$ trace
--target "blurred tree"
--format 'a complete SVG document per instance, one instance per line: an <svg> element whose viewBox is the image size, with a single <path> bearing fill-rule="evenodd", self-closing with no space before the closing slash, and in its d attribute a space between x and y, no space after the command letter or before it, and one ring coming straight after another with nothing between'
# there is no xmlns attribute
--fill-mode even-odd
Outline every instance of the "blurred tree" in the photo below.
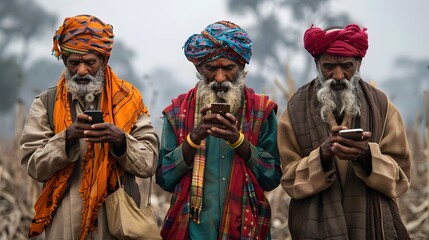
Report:
<svg viewBox="0 0 429 240"><path fill-rule="evenodd" d="M56 86L58 80L60 75L64 68L63 61L61 60L56 60L54 56L50 56L50 58L45 58L35 59L28 69L25 70L26 74L22 85L19 91L19 95L23 102L26 107L29 107L33 100L38 95L43 91L50 87Z"/></svg>
<svg viewBox="0 0 429 240"><path fill-rule="evenodd" d="M259 75L272 80L276 78L284 79L286 84L285 67L301 57L304 63L298 68L292 69L295 82L299 85L310 80L313 64L313 60L309 54L304 50L302 41L304 31L314 23L323 28L331 26L343 26L352 22L349 16L345 13L332 13L330 6L331 0L268 0L264 1L254 0L228 0L227 5L231 12L245 16L251 16L252 22L249 26L243 26L252 37L254 50L252 60L255 64ZM266 89L274 89L274 87L267 86L261 89L261 80L255 80L257 92ZM270 84L270 81L262 81L262 82Z"/></svg>
<svg viewBox="0 0 429 240"><path fill-rule="evenodd" d="M23 82L24 74L23 67L27 58L29 42L35 39L46 28L53 25L55 21L55 17L45 11L33 1L29 0L2 0L0 3L0 69L2 73L0 76L0 112L6 112L12 108L17 100L18 96L17 92L19 87ZM22 46L21 50L18 46Z"/></svg>
<svg viewBox="0 0 429 240"><path fill-rule="evenodd" d="M150 75L144 76L143 90L141 89L145 103L148 107L152 119L152 123L157 131L157 132L161 133L162 121L162 111L167 105L171 104L171 99L177 97L179 94L187 92L192 86L187 85L182 82L178 81L176 76L172 74L170 70L160 67L153 70ZM197 79L196 81L190 85L196 84Z"/></svg>
<svg viewBox="0 0 429 240"><path fill-rule="evenodd" d="M395 60L392 72L390 77L382 81L380 85L381 89L385 90L387 94L394 104L397 106L403 117L405 122L411 123L415 123L415 117L424 115L424 107L423 94L424 90L429 90L428 72L427 67L429 59L414 59L407 57L400 57Z"/></svg>
<svg viewBox="0 0 429 240"><path fill-rule="evenodd" d="M16 102L17 98L17 89L22 78L22 73L21 68L17 62L16 57L3 58L5 57L0 57L0 69L1 73L0 78L0 112L5 112L14 107L12 103Z"/></svg>
<svg viewBox="0 0 429 240"><path fill-rule="evenodd" d="M2 0L0 3L0 70L2 73L0 76L0 110L3 114L0 120L3 125L13 125L14 121L13 119L14 115L12 111L17 101L22 101L27 108L38 94L48 88L56 85L59 77L64 68L63 62L54 58L50 54L50 49L46 49L46 57L37 58L37 56L31 55L31 49L27 49L33 42L37 41L39 36L47 33L52 37L57 26L57 15L46 12L35 0ZM120 78L124 79L134 84L137 88L141 88L143 80L138 77L132 65L135 54L131 49L126 47L122 42L116 40L113 50L113 54L109 63ZM0 130L0 134L8 134L13 131L13 127Z"/></svg>
<svg viewBox="0 0 429 240"><path fill-rule="evenodd" d="M132 64L136 55L132 49L127 47L124 43L115 39L115 42L113 48L111 57L109 60L109 64L112 68L114 72L118 75L118 77L127 81L133 84L136 88L141 89L142 85L142 79L139 79Z"/></svg>

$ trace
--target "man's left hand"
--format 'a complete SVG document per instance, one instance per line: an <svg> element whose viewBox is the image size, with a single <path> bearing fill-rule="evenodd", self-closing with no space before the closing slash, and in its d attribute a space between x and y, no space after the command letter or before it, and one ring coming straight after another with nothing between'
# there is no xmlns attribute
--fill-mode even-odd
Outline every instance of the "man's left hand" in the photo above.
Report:
<svg viewBox="0 0 429 240"><path fill-rule="evenodd" d="M338 142L334 143L333 146L333 150L336 156L344 160L356 160L364 158L367 156L370 156L370 152L369 148L368 141L371 136L371 132L363 132L362 140L357 141L338 136Z"/></svg>
<svg viewBox="0 0 429 240"><path fill-rule="evenodd" d="M208 134L218 138L221 138L228 142L233 143L237 141L240 136L240 134L237 128L236 123L236 118L230 113L226 113L224 118L221 114L217 114L216 119L218 123L218 124L222 126L222 128L221 128L214 126L207 130Z"/></svg>
<svg viewBox="0 0 429 240"><path fill-rule="evenodd" d="M84 135L87 142L100 143L109 143L114 148L115 152L120 153L124 152L126 142L125 139L125 133L119 128L115 125L107 122L100 123L91 125L91 130L85 130Z"/></svg>

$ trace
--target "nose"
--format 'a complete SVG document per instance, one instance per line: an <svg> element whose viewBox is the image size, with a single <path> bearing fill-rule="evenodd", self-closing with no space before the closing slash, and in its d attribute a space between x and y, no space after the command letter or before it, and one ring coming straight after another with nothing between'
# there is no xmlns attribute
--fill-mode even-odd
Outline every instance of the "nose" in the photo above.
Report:
<svg viewBox="0 0 429 240"><path fill-rule="evenodd" d="M345 75L341 67L340 66L336 66L333 72L333 78L336 80L343 80L345 77Z"/></svg>
<svg viewBox="0 0 429 240"><path fill-rule="evenodd" d="M220 83L226 80L227 78L225 73L222 69L218 69L215 73L215 75L214 80L219 83Z"/></svg>
<svg viewBox="0 0 429 240"><path fill-rule="evenodd" d="M89 70L88 72L88 67L87 65L83 63L79 63L78 67L77 65L77 71L75 72L81 76L85 76L84 75L88 74Z"/></svg>

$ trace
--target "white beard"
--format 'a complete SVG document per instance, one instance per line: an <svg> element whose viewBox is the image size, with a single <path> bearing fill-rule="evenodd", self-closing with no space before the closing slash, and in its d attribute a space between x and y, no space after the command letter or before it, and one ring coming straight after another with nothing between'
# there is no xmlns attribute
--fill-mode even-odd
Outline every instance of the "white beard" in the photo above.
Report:
<svg viewBox="0 0 429 240"><path fill-rule="evenodd" d="M360 115L360 103L357 97L357 93L359 90L357 86L357 83L360 78L359 67L356 70L354 74L350 80L344 79L340 81L335 80L331 78L325 80L321 72L319 64L317 67L319 73L318 77L320 85L320 88L317 93L317 98L321 104L320 115L324 122L328 122L328 117L331 112L336 116L340 116L349 115L353 117ZM330 87L335 84L343 84L346 88L342 90L334 90Z"/></svg>
<svg viewBox="0 0 429 240"><path fill-rule="evenodd" d="M221 83L217 83L215 80L207 84L208 81L206 77L198 73L196 74L199 79L197 92L198 91L202 100L202 105L214 103L228 103L230 106L230 110L232 114L236 113L242 105L242 99L246 72L242 70L238 72L236 79L232 82L228 81L224 81ZM215 92L213 89L217 87L223 87L228 89L227 91Z"/></svg>
<svg viewBox="0 0 429 240"><path fill-rule="evenodd" d="M96 95L100 94L104 86L104 73L101 68L96 73L95 77L89 74L83 76L77 75L79 74L72 75L70 71L66 68L63 73L65 77L67 86L68 87L68 91L77 96L81 99L87 103L92 103ZM75 81L80 78L85 78L90 80L88 84L82 85L84 84L79 84Z"/></svg>

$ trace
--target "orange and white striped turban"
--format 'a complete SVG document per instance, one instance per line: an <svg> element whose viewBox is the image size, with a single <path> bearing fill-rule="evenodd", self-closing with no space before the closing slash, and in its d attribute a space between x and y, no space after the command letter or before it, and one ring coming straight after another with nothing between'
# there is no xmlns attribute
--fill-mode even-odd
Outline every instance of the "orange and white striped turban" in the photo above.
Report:
<svg viewBox="0 0 429 240"><path fill-rule="evenodd" d="M93 53L99 54L105 56L110 56L112 51L114 34L113 33L113 26L105 23L96 17L89 15L76 15L78 16L65 18L63 23L56 32L53 38L53 45L52 54L57 58L74 53L82 54Z"/></svg>

